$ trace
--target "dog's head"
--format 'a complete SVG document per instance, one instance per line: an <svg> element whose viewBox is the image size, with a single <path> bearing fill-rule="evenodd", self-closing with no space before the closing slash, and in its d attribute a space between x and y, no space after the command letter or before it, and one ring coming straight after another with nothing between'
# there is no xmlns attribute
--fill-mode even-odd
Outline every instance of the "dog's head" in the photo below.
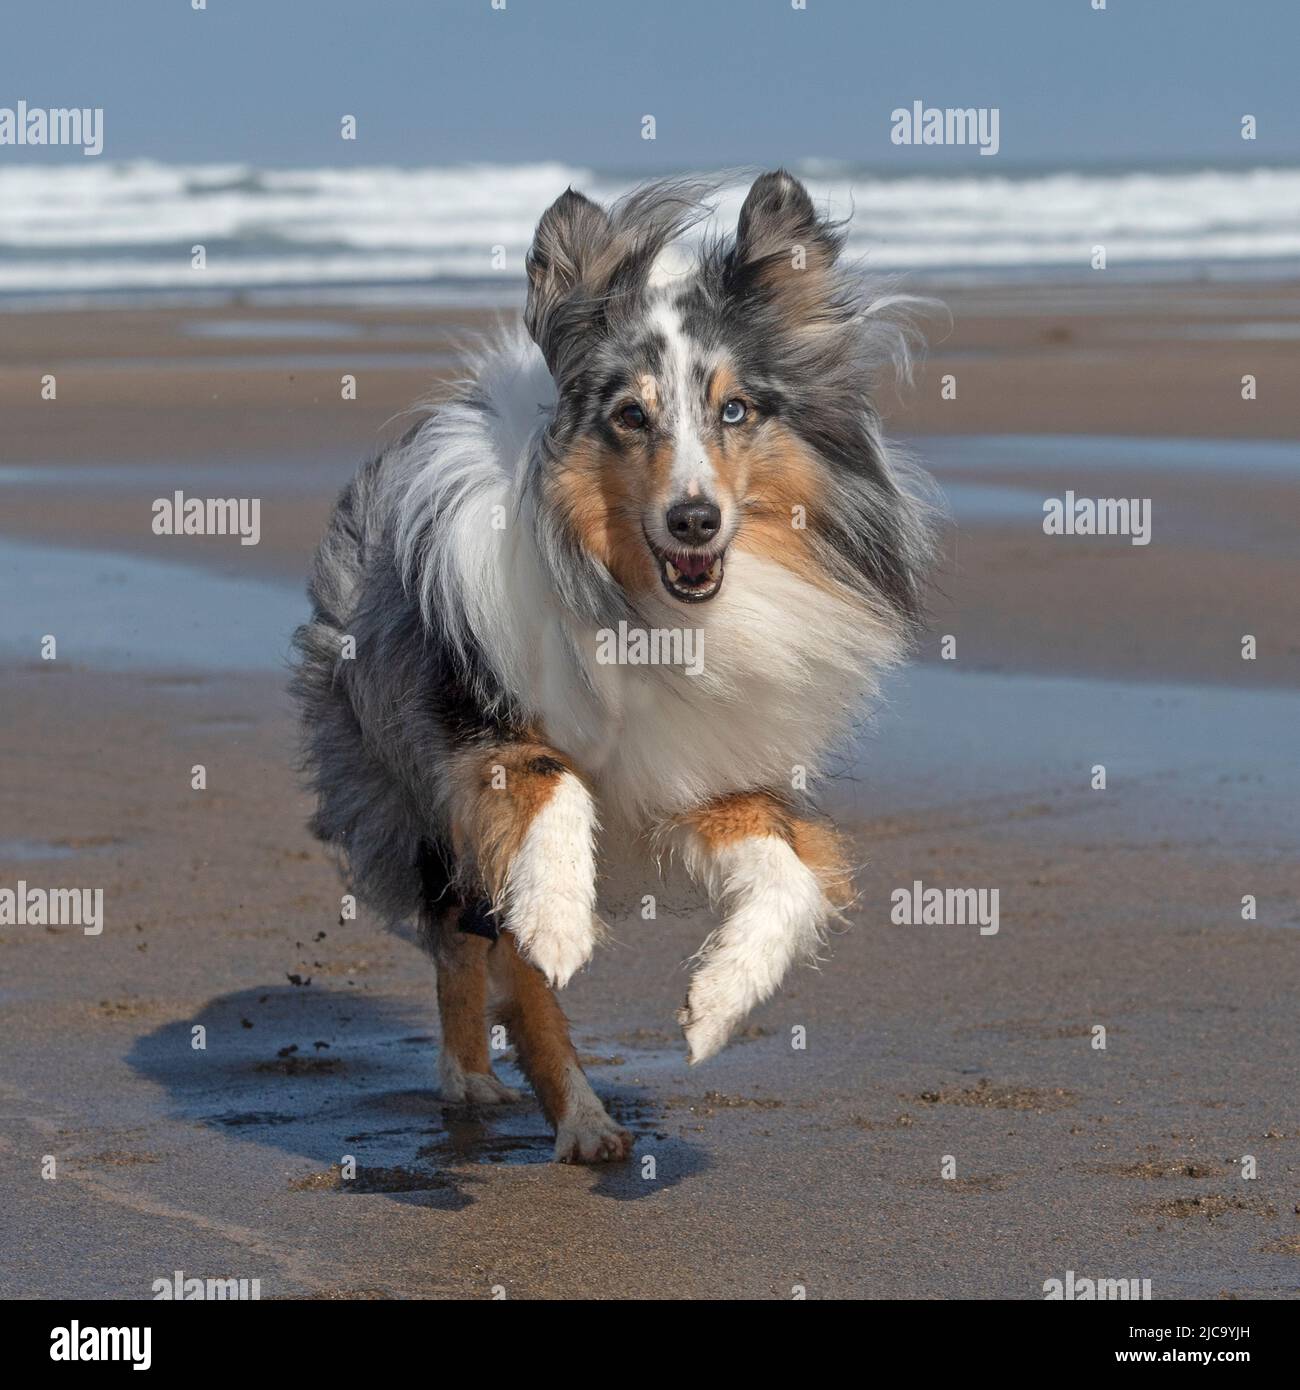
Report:
<svg viewBox="0 0 1300 1390"><path fill-rule="evenodd" d="M743 549L784 566L815 585L851 591L908 619L915 615L920 530L887 465L869 392L880 355L880 324L858 278L839 268L842 230L818 215L804 185L782 170L759 177L745 199L734 235L687 253L678 238L703 212L700 185L667 181L640 189L608 211L570 189L542 217L528 259L527 326L555 378L558 400L540 480L546 507L632 598L653 588L684 604L707 603L723 589L729 552Z"/></svg>

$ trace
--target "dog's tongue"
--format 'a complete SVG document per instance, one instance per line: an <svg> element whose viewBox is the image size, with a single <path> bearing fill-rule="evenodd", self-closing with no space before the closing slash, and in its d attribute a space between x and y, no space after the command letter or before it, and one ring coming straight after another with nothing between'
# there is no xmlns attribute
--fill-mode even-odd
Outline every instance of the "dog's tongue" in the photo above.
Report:
<svg viewBox="0 0 1300 1390"><path fill-rule="evenodd" d="M698 582L704 578L712 562L712 557L693 554L685 554L674 557L673 562L682 575L692 582Z"/></svg>

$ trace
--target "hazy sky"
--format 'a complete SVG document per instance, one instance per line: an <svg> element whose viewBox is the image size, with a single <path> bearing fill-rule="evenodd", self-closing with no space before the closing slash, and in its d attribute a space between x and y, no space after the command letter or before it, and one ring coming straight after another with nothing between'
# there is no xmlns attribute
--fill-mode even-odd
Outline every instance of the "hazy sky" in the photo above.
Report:
<svg viewBox="0 0 1300 1390"><path fill-rule="evenodd" d="M1300 0L1109 0L1101 13L1087 0L810 0L798 11L786 0L506 0L504 12L487 0L209 0L201 13L187 0L34 0L6 5L0 32L0 106L103 106L107 158L243 161L273 165L557 160L632 171L821 157L903 168L971 166L986 172L1019 164L1179 161L1246 163L1300 159ZM898 147L889 143L890 111L919 99L932 106L1000 107L1001 154L992 160L968 149ZM0 148L0 164L83 157L76 151ZM1258 117L1260 139L1249 145L1238 135L1243 112ZM355 144L338 138L345 112L359 119ZM645 114L656 117L656 141L640 138Z"/></svg>

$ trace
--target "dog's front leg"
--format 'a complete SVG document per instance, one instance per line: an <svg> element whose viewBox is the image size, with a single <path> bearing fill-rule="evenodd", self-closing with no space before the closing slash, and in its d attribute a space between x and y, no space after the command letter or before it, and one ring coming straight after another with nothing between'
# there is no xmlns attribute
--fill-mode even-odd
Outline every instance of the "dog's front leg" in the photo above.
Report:
<svg viewBox="0 0 1300 1390"><path fill-rule="evenodd" d="M563 756L542 744L522 741L480 744L457 755L451 808L458 872L470 872L513 936L521 953L556 987L561 987L589 960L597 940L595 836L598 826L594 803L588 788Z"/></svg>
<svg viewBox="0 0 1300 1390"><path fill-rule="evenodd" d="M690 1063L701 1062L721 1050L737 1023L777 989L790 966L800 959L813 960L823 939L825 924L849 898L850 878L836 833L828 825L799 814L779 796L764 791L730 795L677 819L670 831L689 873L706 887L714 904L724 913L724 921L701 947L685 1005L678 1015L690 1049Z"/></svg>

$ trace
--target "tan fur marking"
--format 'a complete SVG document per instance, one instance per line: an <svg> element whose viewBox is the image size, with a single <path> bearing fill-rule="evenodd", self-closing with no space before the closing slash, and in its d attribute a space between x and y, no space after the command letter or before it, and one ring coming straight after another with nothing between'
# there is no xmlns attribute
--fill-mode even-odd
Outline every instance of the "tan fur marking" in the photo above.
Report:
<svg viewBox="0 0 1300 1390"><path fill-rule="evenodd" d="M441 922L437 951L437 993L442 1029L442 1045L465 1073L489 1073L490 1065L486 1034L486 956L491 943L481 936L460 932L457 927L462 908L456 906Z"/></svg>
<svg viewBox="0 0 1300 1390"><path fill-rule="evenodd" d="M497 745L460 755L453 766L455 826L461 845L457 853L472 860L483 889L494 905L501 905L509 867L538 811L549 801L562 774L574 772L567 759L542 743L523 742ZM494 778L504 781L504 785L494 785Z"/></svg>
<svg viewBox="0 0 1300 1390"><path fill-rule="evenodd" d="M852 873L840 835L829 822L798 815L774 793L759 791L735 794L695 810L680 818L681 822L692 827L712 853L746 838L776 836L786 841L805 864L816 874L829 900L837 907L847 906L853 898Z"/></svg>
<svg viewBox="0 0 1300 1390"><path fill-rule="evenodd" d="M645 406L652 412L658 408L658 385L656 379L648 373L642 375L638 381L638 389Z"/></svg>
<svg viewBox="0 0 1300 1390"><path fill-rule="evenodd" d="M570 1039L568 1022L543 974L520 957L511 932L503 931L487 957L496 996L493 1006L493 1017L505 1026L522 1066L550 1123L557 1127L564 1115L568 1099L567 1076L570 1065L577 1066L577 1054Z"/></svg>
<svg viewBox="0 0 1300 1390"><path fill-rule="evenodd" d="M570 449L548 483L553 500L574 529L586 550L608 566L609 546L609 516L601 483L603 450L590 441L580 441Z"/></svg>
<svg viewBox="0 0 1300 1390"><path fill-rule="evenodd" d="M709 380L707 392L707 400L713 416L717 417L726 403L740 394L737 380L729 365L723 364L714 369Z"/></svg>
<svg viewBox="0 0 1300 1390"><path fill-rule="evenodd" d="M624 589L631 593L643 591L657 583L657 566L644 541L642 518L665 486L672 459L671 447L652 447L647 458L645 444L630 445L628 459L591 440L581 440L570 449L552 483L552 497L573 526L584 548L604 565Z"/></svg>
<svg viewBox="0 0 1300 1390"><path fill-rule="evenodd" d="M737 548L782 565L806 582L845 599L844 591L819 565L808 542L817 525L824 489L821 467L799 439L777 420L764 422L749 452L749 475L744 519L735 543ZM803 528L795 527L796 507L802 508Z"/></svg>
<svg viewBox="0 0 1300 1390"><path fill-rule="evenodd" d="M836 908L849 907L854 897L852 873L842 838L836 829L826 821L802 819L795 819L793 847L797 855L817 876L827 897Z"/></svg>
<svg viewBox="0 0 1300 1390"><path fill-rule="evenodd" d="M732 795L690 812L681 819L694 830L712 852L749 837L777 835L793 844L793 827L789 811L776 796L767 792L751 792Z"/></svg>

